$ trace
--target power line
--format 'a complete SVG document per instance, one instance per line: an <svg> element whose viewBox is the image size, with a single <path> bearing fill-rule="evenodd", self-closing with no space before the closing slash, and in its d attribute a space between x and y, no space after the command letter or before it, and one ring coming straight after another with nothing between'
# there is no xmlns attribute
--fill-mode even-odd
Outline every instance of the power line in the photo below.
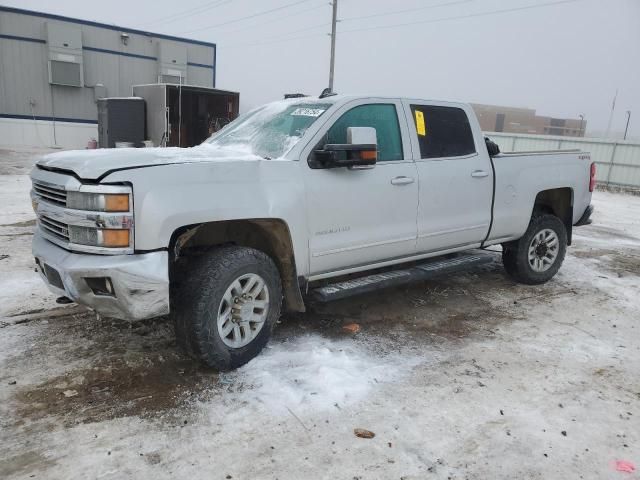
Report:
<svg viewBox="0 0 640 480"><path fill-rule="evenodd" d="M329 33L321 33L317 34L304 35L277 40L256 43L240 44L232 45L234 44L228 45L224 45L225 49L232 48L238 48L256 46L266 45L278 43L288 42L296 40L318 37L326 37Z"/></svg>
<svg viewBox="0 0 640 480"><path fill-rule="evenodd" d="M372 15L367 15L363 17L354 17L342 18L338 20L338 23L347 22L357 20L362 20L370 18L412 12L420 10L428 10L432 8L443 7L450 5L455 5L461 3L468 3L475 0L457 0L453 2L443 3L426 7L411 8L403 10L396 10L391 12L381 13L376 13ZM331 23L323 22L325 23L317 23L313 25L308 25L294 30L290 30L279 35L276 35L272 37L267 37L267 40L281 38L286 35L294 33L306 32L307 30L311 30L315 28L326 27L330 27Z"/></svg>
<svg viewBox="0 0 640 480"><path fill-rule="evenodd" d="M370 27L358 28L347 30L338 31L339 34L392 28L416 25L420 24L444 22L459 19L464 19L487 16L537 8L546 7L563 4L579 2L584 0L561 0L557 1L538 4L490 11L473 14L444 17L436 19L432 19L403 23ZM328 35L325 33L320 33L273 40L274 41L263 41L256 43L241 44L224 46L226 48L231 48L246 47L286 42L303 39L324 36Z"/></svg>
<svg viewBox="0 0 640 480"><path fill-rule="evenodd" d="M297 5L311 1L312 0L298 0L298 1L287 4L271 9L262 11L254 14L220 23L218 24L210 25L200 28L188 31L181 32L178 34L190 34L230 24L239 22L248 19L268 14L273 12L278 11Z"/></svg>
<svg viewBox="0 0 640 480"><path fill-rule="evenodd" d="M256 24L250 25L233 30L229 31L225 31L224 33L234 33L240 31L244 31L249 29L263 26L269 24L275 23L291 17L297 16L312 11L322 8L326 7L328 5L326 1L323 0L322 4L306 9L286 15L282 16L263 22ZM328 24L324 23L323 26Z"/></svg>
<svg viewBox="0 0 640 480"><path fill-rule="evenodd" d="M144 26L173 22L172 21L184 19L204 12L206 11L231 2L233 0L216 0L211 2L179 12L142 24Z"/></svg>
<svg viewBox="0 0 640 480"><path fill-rule="evenodd" d="M583 0L561 0L558 1L512 8L496 10L471 14L424 20L371 27L366 27L347 30L341 30L340 34L366 31L402 27L423 24L443 22L453 20L489 16L496 14L500 14L532 9L578 2Z"/></svg>
<svg viewBox="0 0 640 480"><path fill-rule="evenodd" d="M475 0L456 0L454 1L440 4L408 9L394 11L358 17L350 17L336 20L338 23L357 20L367 19L377 17L411 12L425 10L453 5L457 4L468 3ZM323 22L323 23L305 26L298 29L285 32L281 34L266 38L266 40L276 39L280 39L285 36L288 35L322 27L330 27L332 23ZM312 9L318 8L317 6Z"/></svg>
<svg viewBox="0 0 640 480"><path fill-rule="evenodd" d="M349 17L340 19L340 22L344 22L355 21L378 17L398 14L407 13L431 9L448 6L459 4L468 3L475 0L457 0L449 2L433 5L406 9L374 14L363 16Z"/></svg>
<svg viewBox="0 0 640 480"><path fill-rule="evenodd" d="M332 23L326 23L325 23L306 26L302 28L285 32L281 34L265 38L265 40L278 39L288 35L302 32L306 32L308 30L314 29L322 27L330 27ZM340 22L340 20L337 21Z"/></svg>

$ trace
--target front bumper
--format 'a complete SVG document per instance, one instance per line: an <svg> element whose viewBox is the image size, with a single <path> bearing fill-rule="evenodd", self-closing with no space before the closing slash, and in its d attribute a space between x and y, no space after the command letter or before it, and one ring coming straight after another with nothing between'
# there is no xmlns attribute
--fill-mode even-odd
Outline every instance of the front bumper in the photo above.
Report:
<svg viewBox="0 0 640 480"><path fill-rule="evenodd" d="M163 315L169 313L168 253L163 251L143 254L118 255L110 256L72 253L46 240L37 231L34 235L32 249L40 275L53 293L70 298L75 302L89 307L103 315L128 320L139 320ZM113 294L95 294L85 279L109 278L113 289Z"/></svg>

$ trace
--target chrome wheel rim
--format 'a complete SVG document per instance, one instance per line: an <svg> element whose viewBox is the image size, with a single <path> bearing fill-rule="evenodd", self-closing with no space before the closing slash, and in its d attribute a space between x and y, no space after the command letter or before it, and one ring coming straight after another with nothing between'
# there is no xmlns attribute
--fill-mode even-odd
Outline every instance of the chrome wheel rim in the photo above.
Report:
<svg viewBox="0 0 640 480"><path fill-rule="evenodd" d="M259 333L263 327L267 318L269 309L269 291L263 278L256 274L251 273L240 276L232 282L226 291L220 303L217 318L217 326L220 337L225 345L232 348L240 348L249 344Z"/></svg>
<svg viewBox="0 0 640 480"><path fill-rule="evenodd" d="M544 272L550 269L555 262L559 252L559 239L556 233L550 229L544 229L539 232L533 237L528 250L528 258L529 264L534 271L540 273Z"/></svg>

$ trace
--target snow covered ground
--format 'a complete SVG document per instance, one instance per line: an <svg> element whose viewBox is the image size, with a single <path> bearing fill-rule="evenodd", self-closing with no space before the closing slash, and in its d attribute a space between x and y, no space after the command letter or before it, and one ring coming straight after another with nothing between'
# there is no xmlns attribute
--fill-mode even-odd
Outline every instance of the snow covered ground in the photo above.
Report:
<svg viewBox="0 0 640 480"><path fill-rule="evenodd" d="M640 465L640 197L596 192L594 225L575 230L574 243L558 276L545 286L518 286L506 277L499 263L457 276L313 307L308 314L285 316L264 353L237 372L218 374L195 365L176 350L171 325L165 320L129 324L97 317L78 307L59 308L33 271L29 248L33 223L25 164L18 162L0 178L0 395L0 478L97 479L147 478L268 479L332 478L359 479L532 478L637 479L640 474L617 472L615 461L624 460ZM355 427L374 431L372 440L355 437ZM355 322L362 326L359 334L344 333L342 326Z"/></svg>

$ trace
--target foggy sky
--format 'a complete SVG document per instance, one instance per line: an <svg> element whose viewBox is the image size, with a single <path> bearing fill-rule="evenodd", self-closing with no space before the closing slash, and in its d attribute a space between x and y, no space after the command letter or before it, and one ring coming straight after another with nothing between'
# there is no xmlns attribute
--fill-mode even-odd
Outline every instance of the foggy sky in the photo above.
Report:
<svg viewBox="0 0 640 480"><path fill-rule="evenodd" d="M476 14L554 2L558 0L339 0L339 12L335 88L339 93L394 95L535 108L542 115L576 118L583 113L588 123L588 132L605 131L615 90L619 89L612 131L623 131L626 120L626 110L632 110L630 136L640 138L640 0L577 0L555 5L482 16ZM2 4L213 42L218 44L217 87L241 92L241 111L281 97L286 92L317 94L328 84L330 9L329 0L309 0L262 16L236 21L241 18L297 2L293 0L167 0L109 1L65 0L54 4L48 0L5 0ZM402 13L380 15L400 10L414 10Z"/></svg>

